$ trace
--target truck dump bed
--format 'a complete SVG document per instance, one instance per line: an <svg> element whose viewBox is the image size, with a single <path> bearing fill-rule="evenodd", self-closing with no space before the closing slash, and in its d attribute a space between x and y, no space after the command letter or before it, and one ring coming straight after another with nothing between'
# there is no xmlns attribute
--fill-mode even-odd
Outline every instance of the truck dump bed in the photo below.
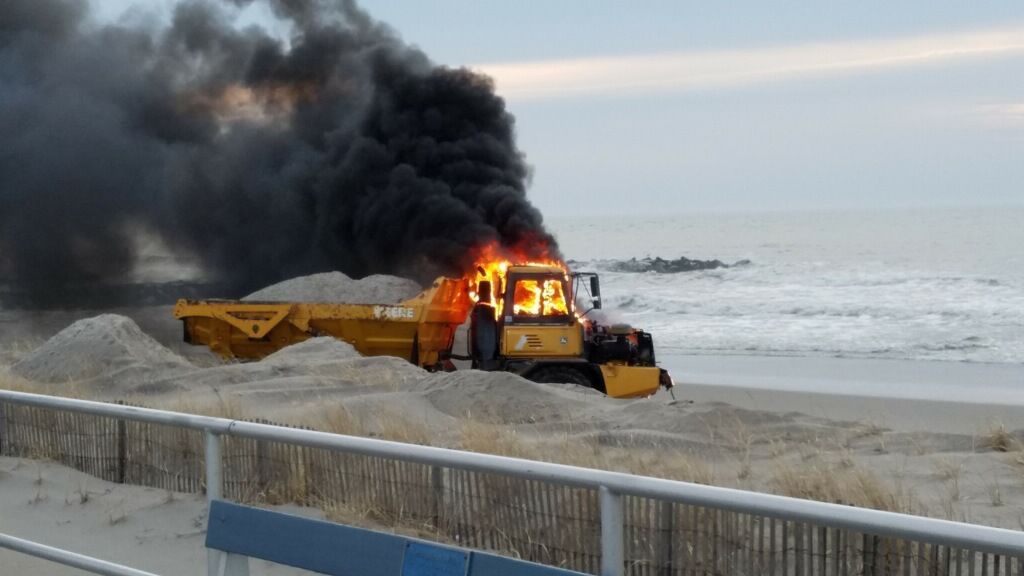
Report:
<svg viewBox="0 0 1024 576"><path fill-rule="evenodd" d="M231 301L227 300L178 300L174 312L175 317L183 321L185 341L192 344L206 345L222 356L253 359L264 357L286 346L317 336L332 336L351 343L361 354L369 356L389 355L399 357L426 368L436 367L450 352L456 329L466 320L471 304L466 280L440 278L429 288L415 297L398 303L372 304Z"/></svg>

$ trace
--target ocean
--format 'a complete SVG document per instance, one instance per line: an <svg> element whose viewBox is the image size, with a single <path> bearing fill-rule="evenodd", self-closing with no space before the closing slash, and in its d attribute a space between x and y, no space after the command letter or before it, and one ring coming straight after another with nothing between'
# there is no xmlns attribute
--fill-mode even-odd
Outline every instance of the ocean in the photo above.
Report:
<svg viewBox="0 0 1024 576"><path fill-rule="evenodd" d="M600 271L605 311L612 318L651 331L658 349L673 354L779 356L813 356L1024 364L1024 208L1007 208L824 212L717 213L645 217L550 219L550 224L566 257L580 262L577 269ZM649 257L717 259L730 263L748 259L750 264L713 270L670 274L613 272L606 260Z"/></svg>

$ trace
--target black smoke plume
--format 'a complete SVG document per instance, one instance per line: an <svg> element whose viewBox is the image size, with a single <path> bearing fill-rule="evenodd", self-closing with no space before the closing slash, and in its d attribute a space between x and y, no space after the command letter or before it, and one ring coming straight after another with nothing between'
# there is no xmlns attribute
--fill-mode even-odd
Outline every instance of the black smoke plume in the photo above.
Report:
<svg viewBox="0 0 1024 576"><path fill-rule="evenodd" d="M96 23L83 0L4 0L0 5L0 276L41 303L74 305L78 284L125 281L135 264L134 239L141 233L156 234L175 251L196 256L207 272L240 292L290 276L336 269L357 277L373 273L397 273L422 280L470 270L479 248L494 243L530 256L557 255L557 247L525 193L530 171L515 143L514 121L488 78L465 69L438 66L349 1L268 0L275 16L291 31L285 41L257 26L240 26L236 19L247 1L184 0L176 5L170 22L139 14L111 23Z"/></svg>

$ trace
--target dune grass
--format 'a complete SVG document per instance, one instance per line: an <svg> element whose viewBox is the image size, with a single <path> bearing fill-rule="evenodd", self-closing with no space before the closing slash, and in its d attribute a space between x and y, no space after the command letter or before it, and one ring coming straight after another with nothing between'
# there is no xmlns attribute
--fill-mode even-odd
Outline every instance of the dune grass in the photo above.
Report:
<svg viewBox="0 0 1024 576"><path fill-rule="evenodd" d="M0 389L22 392L49 395L77 399L88 399L90 395L80 383L72 381L60 383L42 383L28 380L13 374L5 367L0 367Z"/></svg>
<svg viewBox="0 0 1024 576"><path fill-rule="evenodd" d="M218 396L210 401L197 400L186 395L181 395L172 401L159 406L160 409L225 419L241 420L250 418L238 398L232 396L226 397ZM138 398L132 403L145 404L145 398Z"/></svg>
<svg viewBox="0 0 1024 576"><path fill-rule="evenodd" d="M770 478L769 485L774 493L792 497L879 510L912 514L920 513L920 507L912 490L883 480L871 471L859 466L837 468L824 463L815 463L804 466L781 466L775 469Z"/></svg>
<svg viewBox="0 0 1024 576"><path fill-rule="evenodd" d="M0 365L12 365L19 361L41 345L45 341L41 338L31 337L4 342L0 347Z"/></svg>
<svg viewBox="0 0 1024 576"><path fill-rule="evenodd" d="M707 450L610 445L598 435L568 431L541 433L527 425L521 428L481 421L468 414L454 422L447 437L437 438L429 424L402 411L401 407L354 410L337 401L326 403L301 421L290 423L322 431L424 445L436 445L472 451L706 484L737 487L814 500L907 513L923 513L915 494L896 476L868 467L871 455L854 453L850 443L829 447L819 442L764 435L743 422L723 423L708 433ZM200 400L184 395L156 407L178 411L241 420L250 419L251 415L234 395ZM989 430L979 435L976 452L1010 453L1024 468L1024 453L1020 440L1001 423L995 421ZM941 484L937 489L945 501L935 510L949 517L961 503L960 466L935 464L934 476ZM0 388L81 398L86 396L82 388L74 384L38 384L0 370ZM999 486L991 491L991 501L1003 506L1008 486ZM145 404L148 399L139 398L134 403Z"/></svg>
<svg viewBox="0 0 1024 576"><path fill-rule="evenodd" d="M988 431L982 434L980 438L982 447L995 452L1016 452L1024 450L1024 445L1006 427L1001 421L996 420L991 423Z"/></svg>

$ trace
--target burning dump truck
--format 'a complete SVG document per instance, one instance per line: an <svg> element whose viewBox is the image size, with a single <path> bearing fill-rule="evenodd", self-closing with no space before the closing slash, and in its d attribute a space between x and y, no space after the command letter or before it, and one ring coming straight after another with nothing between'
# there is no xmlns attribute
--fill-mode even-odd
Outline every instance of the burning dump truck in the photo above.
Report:
<svg viewBox="0 0 1024 576"><path fill-rule="evenodd" d="M643 397L674 384L668 373L657 367L651 334L625 325L604 326L587 317L590 310L578 311L579 302L587 302L593 310L601 307L599 277L592 273L570 273L562 262L514 262L510 260L494 260L479 264L472 273L460 278L441 277L419 295L398 303L365 304L207 300L179 300L173 314L184 323L184 339L190 344L206 345L222 356L251 359L260 358L291 344L316 336L332 336L351 343L363 356L387 355L400 357L429 370L455 370L451 360L470 360L474 369L513 372L536 382L576 384L591 387L615 398ZM453 352L456 330L469 319L468 349L464 355Z"/></svg>

